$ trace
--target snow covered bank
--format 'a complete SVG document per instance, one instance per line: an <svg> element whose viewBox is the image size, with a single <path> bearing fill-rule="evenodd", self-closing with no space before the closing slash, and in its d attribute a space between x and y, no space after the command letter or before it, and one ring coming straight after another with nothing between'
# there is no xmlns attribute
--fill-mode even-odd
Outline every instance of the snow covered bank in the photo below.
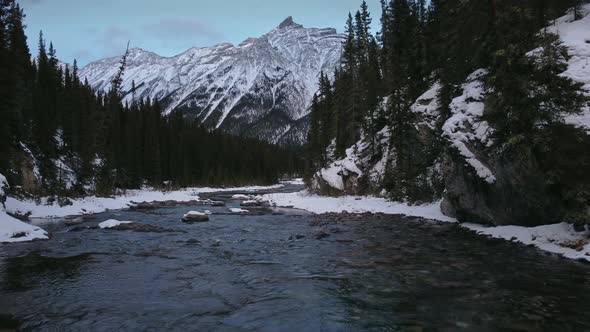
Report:
<svg viewBox="0 0 590 332"><path fill-rule="evenodd" d="M440 203L412 206L405 203L387 201L382 198L367 196L326 197L311 194L306 191L295 193L279 193L263 195L262 197L269 200L278 206L290 206L316 213L342 212L361 213L367 212L393 214L401 214L447 222L456 222L456 220L443 215L440 209ZM460 225L479 234L507 240L514 240L527 245L533 245L542 250L558 254L571 259L584 259L590 261L590 230L583 232L576 232L571 224L565 223L528 228L519 226L486 227L478 224L465 223Z"/></svg>
<svg viewBox="0 0 590 332"><path fill-rule="evenodd" d="M101 213L105 211L126 208L139 202L158 202L171 201L184 202L198 200L199 193L230 191L244 191L246 192L258 190L276 189L284 186L279 184L271 186L256 186L229 188L190 188L182 190L167 192L156 191L151 189L139 190L129 190L123 195L110 198L92 196L80 199L73 200L71 205L64 206L62 207L56 204L48 205L48 198L41 199L41 205L32 200L18 200L9 196L6 202L6 210L13 213L24 214L30 213L29 217L36 218L41 218L62 217L75 215Z"/></svg>
<svg viewBox="0 0 590 332"><path fill-rule="evenodd" d="M37 239L49 239L46 231L38 227L25 223L10 216L4 211L3 198L5 195L6 191L9 187L5 177L0 173L0 243L5 242L20 242L29 241Z"/></svg>
<svg viewBox="0 0 590 332"><path fill-rule="evenodd" d="M28 224L14 218L8 215L3 211L0 211L0 243L9 243L30 241L38 239L45 240L49 238L46 231L39 227Z"/></svg>
<svg viewBox="0 0 590 332"><path fill-rule="evenodd" d="M528 245L533 245L542 250L562 255L564 257L572 259L584 259L590 262L590 231L580 232L576 232L571 224L563 223L535 227L509 226L487 227L481 225L465 223L461 225L480 234L512 241L516 241Z"/></svg>
<svg viewBox="0 0 590 332"><path fill-rule="evenodd" d="M456 220L443 215L440 209L440 202L431 204L411 206L405 203L387 201L386 199L372 196L352 196L330 197L315 195L305 191L294 193L278 193L263 195L262 198L270 201L278 206L284 207L288 206L309 211L315 213L325 213L346 211L352 213L362 213L367 212L393 214L401 214L448 222L456 222Z"/></svg>

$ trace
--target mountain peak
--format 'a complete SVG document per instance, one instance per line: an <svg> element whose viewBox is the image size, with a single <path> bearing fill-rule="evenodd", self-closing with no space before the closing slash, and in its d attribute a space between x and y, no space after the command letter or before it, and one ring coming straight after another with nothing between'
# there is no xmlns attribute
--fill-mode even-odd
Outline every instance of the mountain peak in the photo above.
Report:
<svg viewBox="0 0 590 332"><path fill-rule="evenodd" d="M278 27L280 29L288 28L291 27L303 27L302 25L295 23L292 16L288 16Z"/></svg>

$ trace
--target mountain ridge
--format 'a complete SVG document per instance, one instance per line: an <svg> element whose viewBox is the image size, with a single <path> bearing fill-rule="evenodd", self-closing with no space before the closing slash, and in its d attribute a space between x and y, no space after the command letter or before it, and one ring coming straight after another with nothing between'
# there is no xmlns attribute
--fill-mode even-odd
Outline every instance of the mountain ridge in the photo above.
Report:
<svg viewBox="0 0 590 332"><path fill-rule="evenodd" d="M257 38L249 38L237 45L221 43L208 47L194 47L174 56L167 57L139 48L130 49L122 85L126 103L148 97L160 100L167 114L178 112L189 118L197 119L207 127L223 130L232 134L259 138L272 143L302 144L304 140L289 138L305 137L305 132L289 133L290 130L306 130L307 126L302 126L295 123L308 115L312 98L317 90L317 83L321 72L331 73L339 65L341 57L341 46L345 37L332 28L308 28L296 23L290 15L271 31ZM108 90L117 71L121 57L111 57L90 63L80 70L82 80L87 79L95 90ZM132 91L133 81L137 89Z"/></svg>

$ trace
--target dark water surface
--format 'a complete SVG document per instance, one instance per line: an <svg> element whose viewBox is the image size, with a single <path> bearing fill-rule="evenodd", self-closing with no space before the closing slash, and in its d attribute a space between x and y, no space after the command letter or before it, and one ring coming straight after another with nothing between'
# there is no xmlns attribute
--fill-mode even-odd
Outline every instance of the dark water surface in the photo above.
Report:
<svg viewBox="0 0 590 332"><path fill-rule="evenodd" d="M54 235L50 241L0 246L0 329L64 331L376 331L590 331L590 265L558 258L521 245L478 237L456 226L397 216L314 216L294 210L282 209L255 216L223 214L239 203L228 200L228 207L170 207L147 211L112 211L85 218L84 225L93 226L107 219L131 220L181 231L173 233L145 233L92 229L74 232L62 222L44 226ZM186 211L206 209L213 211L210 223L184 224L179 220ZM228 199L230 194L215 194L215 198Z"/></svg>

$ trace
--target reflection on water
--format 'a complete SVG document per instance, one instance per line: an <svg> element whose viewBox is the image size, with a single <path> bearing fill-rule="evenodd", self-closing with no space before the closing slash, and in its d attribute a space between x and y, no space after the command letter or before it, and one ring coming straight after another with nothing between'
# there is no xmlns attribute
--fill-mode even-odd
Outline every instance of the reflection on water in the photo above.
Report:
<svg viewBox="0 0 590 332"><path fill-rule="evenodd" d="M186 232L162 233L121 232L96 229L68 232L72 227L59 223L51 226L52 241L1 246L0 263L0 329L65 330L195 330L336 331L349 330L400 331L490 331L503 330L526 331L573 331L590 330L590 266L541 253L534 249L502 241L482 239L453 225L405 219L399 216L318 217L292 210L268 211L264 214L246 216L227 213L229 207L237 207L238 202L229 201L230 194L216 194L214 198L229 200L228 207L169 207L150 211L113 211L85 219L83 226L93 226L109 218L131 220ZM179 220L186 211L204 209L213 211L210 222L188 225Z"/></svg>

